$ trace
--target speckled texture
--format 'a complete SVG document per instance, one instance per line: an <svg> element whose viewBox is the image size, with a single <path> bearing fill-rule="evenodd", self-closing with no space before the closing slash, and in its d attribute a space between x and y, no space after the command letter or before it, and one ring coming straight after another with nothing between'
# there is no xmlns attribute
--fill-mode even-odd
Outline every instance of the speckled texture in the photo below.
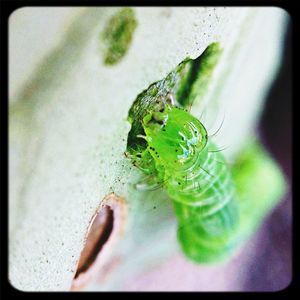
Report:
<svg viewBox="0 0 300 300"><path fill-rule="evenodd" d="M9 278L15 288L28 291L69 290L76 271L75 267L80 255L89 221L104 197L113 191L127 200L129 206L128 229L113 254L119 262L103 283L95 281L88 289L95 290L119 289L124 278L146 270L179 251L176 239L176 224L169 204L161 191L144 194L132 188L131 176L137 176L130 163L124 156L129 125L126 120L129 108L138 94L153 82L162 79L179 63L188 56L194 58L200 55L211 42L219 41L225 50L206 98L208 122L218 121L217 114L226 109L226 120L216 142L231 144L228 156L237 152L245 136L252 130L266 90L276 71L285 16L282 10L275 8L265 9L225 8L134 8L138 22L131 46L123 60L112 68L104 67L99 52L99 33L111 15L116 12L118 8L91 8L76 17L59 44L38 67L24 89L16 92L17 99L10 112L9 125L10 166L9 171L10 217L9 244ZM203 107L194 106L193 113L200 116Z"/></svg>

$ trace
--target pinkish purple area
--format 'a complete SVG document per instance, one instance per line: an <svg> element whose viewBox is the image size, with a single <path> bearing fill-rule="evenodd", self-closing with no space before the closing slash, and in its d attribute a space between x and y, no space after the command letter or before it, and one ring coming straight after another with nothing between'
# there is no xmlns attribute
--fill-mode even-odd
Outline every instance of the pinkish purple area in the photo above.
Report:
<svg viewBox="0 0 300 300"><path fill-rule="evenodd" d="M122 290L131 291L218 291L241 290L240 278L245 277L244 270L242 266L248 263L246 261L250 256L241 254L241 253L233 259L230 262L220 266L201 266L190 263L184 257L180 256L174 257L157 268L145 274L142 274L131 279L124 283Z"/></svg>
<svg viewBox="0 0 300 300"><path fill-rule="evenodd" d="M282 203L267 219L261 228L250 241L246 243L239 252L229 261L223 264L214 266L203 266L196 265L188 261L182 256L176 256L167 261L163 264L146 273L141 274L126 281L121 288L124 291L277 291L283 289L289 285L291 281L291 235L290 228L286 230L290 221L291 214L286 215L285 211L290 210L288 200ZM275 218L277 222L272 222Z"/></svg>

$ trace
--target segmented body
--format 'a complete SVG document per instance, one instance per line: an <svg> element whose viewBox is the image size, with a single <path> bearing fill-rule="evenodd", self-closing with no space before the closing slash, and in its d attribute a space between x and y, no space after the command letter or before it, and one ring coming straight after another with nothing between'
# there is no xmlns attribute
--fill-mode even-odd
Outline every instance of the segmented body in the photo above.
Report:
<svg viewBox="0 0 300 300"><path fill-rule="evenodd" d="M158 181L163 182L164 186L173 202L179 225L178 232L178 238L186 255L197 262L209 262L224 257L233 247L233 236L238 224L238 211L234 186L229 169L222 154L218 150L214 144L210 142L205 128L201 122L184 110L167 104L163 110L146 115L143 120L143 126L147 143L147 149L137 156L136 163L146 174L154 174Z"/></svg>
<svg viewBox="0 0 300 300"><path fill-rule="evenodd" d="M174 173L166 183L166 189L172 200L179 223L178 236L184 251L190 257L199 262L210 262L226 256L235 247L234 238L234 234L238 225L238 210L234 185L232 181L231 174L222 155L218 152L209 152L217 150L212 143L208 143L204 149L198 155L198 161L188 173L184 172Z"/></svg>

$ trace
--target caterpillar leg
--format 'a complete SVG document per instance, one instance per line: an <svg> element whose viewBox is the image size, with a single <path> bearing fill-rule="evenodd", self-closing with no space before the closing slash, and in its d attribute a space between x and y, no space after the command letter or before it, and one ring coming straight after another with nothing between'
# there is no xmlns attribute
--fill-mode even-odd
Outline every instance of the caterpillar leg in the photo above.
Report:
<svg viewBox="0 0 300 300"><path fill-rule="evenodd" d="M146 177L141 181L135 184L135 188L138 190L143 191L153 191L163 187L164 183L163 181L157 181L157 177L152 175Z"/></svg>

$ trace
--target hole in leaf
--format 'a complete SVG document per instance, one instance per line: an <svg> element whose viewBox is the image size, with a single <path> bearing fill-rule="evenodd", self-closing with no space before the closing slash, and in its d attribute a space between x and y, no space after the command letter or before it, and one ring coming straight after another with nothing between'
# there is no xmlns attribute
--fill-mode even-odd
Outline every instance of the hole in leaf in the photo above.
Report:
<svg viewBox="0 0 300 300"><path fill-rule="evenodd" d="M88 237L87 236L86 244L81 254L79 262L77 271L75 277L76 279L80 273L87 271L92 264L95 260L98 254L111 235L113 229L114 217L113 211L110 207L106 206L101 209L92 222Z"/></svg>

